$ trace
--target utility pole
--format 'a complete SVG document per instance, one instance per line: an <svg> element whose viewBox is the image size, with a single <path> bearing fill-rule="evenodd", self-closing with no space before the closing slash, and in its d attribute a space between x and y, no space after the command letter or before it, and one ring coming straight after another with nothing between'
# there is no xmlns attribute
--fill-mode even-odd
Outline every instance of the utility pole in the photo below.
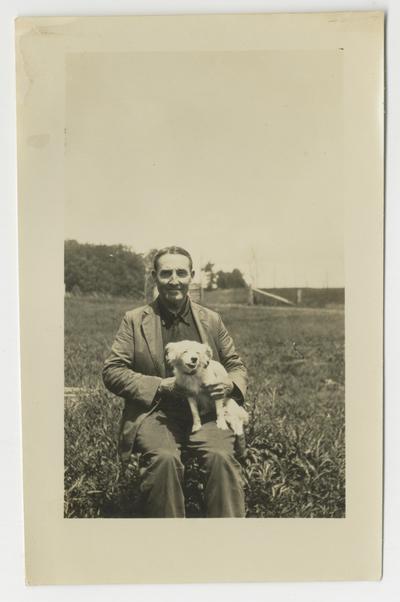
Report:
<svg viewBox="0 0 400 602"><path fill-rule="evenodd" d="M251 247L250 251L249 268L251 283L253 287L257 287L258 285L258 262L257 258L256 253L253 247Z"/></svg>

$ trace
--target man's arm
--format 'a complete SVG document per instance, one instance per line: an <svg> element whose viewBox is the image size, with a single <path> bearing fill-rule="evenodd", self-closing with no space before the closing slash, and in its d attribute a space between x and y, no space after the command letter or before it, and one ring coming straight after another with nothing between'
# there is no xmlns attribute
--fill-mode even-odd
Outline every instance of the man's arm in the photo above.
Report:
<svg viewBox="0 0 400 602"><path fill-rule="evenodd" d="M247 388L248 378L247 370L241 359L237 353L232 339L227 330L220 316L218 314L217 331L217 337L216 341L218 348L221 362L233 383L233 390L231 396L239 403L243 405Z"/></svg>
<svg viewBox="0 0 400 602"><path fill-rule="evenodd" d="M146 375L141 373L135 372L133 368L134 352L134 333L133 322L128 313L123 318L112 347L111 352L105 361L102 374L105 386L114 394L139 403L146 409L150 407L155 398L162 380L160 377Z"/></svg>

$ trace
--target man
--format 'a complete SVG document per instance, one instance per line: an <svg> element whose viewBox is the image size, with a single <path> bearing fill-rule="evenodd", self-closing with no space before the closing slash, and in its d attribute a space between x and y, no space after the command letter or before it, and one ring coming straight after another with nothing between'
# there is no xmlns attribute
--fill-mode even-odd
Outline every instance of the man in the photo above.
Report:
<svg viewBox="0 0 400 602"><path fill-rule="evenodd" d="M202 416L202 429L192 434L192 417L188 402L181 395L170 370L164 361L164 348L167 343L182 340L195 340L210 344L214 358L223 364L228 373L228 380L207 387L210 397L214 400L228 395L243 403L247 382L247 372L221 319L217 313L193 303L187 294L194 274L191 255L181 247L166 247L155 255L153 275L159 295L153 303L126 313L103 369L104 383L111 392L125 399L120 438L120 451L122 459L127 459L133 451L141 453L141 499L146 517L185 517L185 512L182 485L184 467L181 460L181 450L186 449L197 456L205 475L204 497L207 517L244 517L244 497L240 466L234 455L235 436L232 431L219 429L215 421L215 411Z"/></svg>

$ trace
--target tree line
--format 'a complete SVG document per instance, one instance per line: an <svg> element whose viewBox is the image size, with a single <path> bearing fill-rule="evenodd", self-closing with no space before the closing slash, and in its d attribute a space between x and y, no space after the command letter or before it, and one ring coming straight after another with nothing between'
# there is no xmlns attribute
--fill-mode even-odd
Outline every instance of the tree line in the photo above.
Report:
<svg viewBox="0 0 400 602"><path fill-rule="evenodd" d="M143 296L145 277L145 267L143 255L134 252L129 248L123 245L108 245L82 244L74 240L66 240L64 254L64 268L65 288L66 292L87 294L94 293L106 294L118 296Z"/></svg>
<svg viewBox="0 0 400 602"><path fill-rule="evenodd" d="M74 294L102 294L126 297L144 297L146 285L146 275L151 269L156 248L146 254L134 252L131 248L124 245L110 245L83 243L73 240L66 240L64 250L64 279L66 292ZM215 271L213 263L209 262L202 269L205 275L206 287L210 290L217 288L235 288L247 286L243 276L239 270L235 269L231 272Z"/></svg>
<svg viewBox="0 0 400 602"><path fill-rule="evenodd" d="M229 272L220 270L218 271L215 270L215 264L210 261L209 260L202 269L205 275L206 285L206 290L212 290L218 288L222 289L241 288L248 286L240 270L236 268Z"/></svg>

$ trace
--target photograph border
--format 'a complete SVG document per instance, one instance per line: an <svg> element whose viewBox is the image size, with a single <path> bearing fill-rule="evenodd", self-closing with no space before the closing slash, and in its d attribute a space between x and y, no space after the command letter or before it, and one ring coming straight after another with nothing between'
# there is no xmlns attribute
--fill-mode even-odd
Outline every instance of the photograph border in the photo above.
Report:
<svg viewBox="0 0 400 602"><path fill-rule="evenodd" d="M18 181L19 193L21 329L26 567L28 583L100 583L298 580L378 579L381 573L382 497L382 383L383 291L383 12L274 15L229 15L186 17L150 17L26 18L17 20L18 128ZM266 45L270 47L294 47L306 44L322 48L333 44L346 49L344 86L348 120L346 127L349 145L343 150L349 161L344 180L347 202L346 221L346 400L347 515L345 519L255 519L243 522L236 519L205 519L201 521L111 520L81 519L75 522L62 519L63 473L62 469L63 417L63 283L63 206L64 90L62 56L77 47L89 51L130 47L129 51L148 50L152 45L161 49L188 45L242 48ZM194 538L203 542L189 560L183 552ZM171 558L169 563L148 562L157 541L160 558ZM245 564L238 556L237 547L248 549ZM140 555L132 551L132 540L142 542ZM42 351L38 358L36 343L41 339ZM213 543L218 536L223 543L217 549ZM174 541L174 558L170 549L171 536ZM99 41L98 28L104 33Z"/></svg>

